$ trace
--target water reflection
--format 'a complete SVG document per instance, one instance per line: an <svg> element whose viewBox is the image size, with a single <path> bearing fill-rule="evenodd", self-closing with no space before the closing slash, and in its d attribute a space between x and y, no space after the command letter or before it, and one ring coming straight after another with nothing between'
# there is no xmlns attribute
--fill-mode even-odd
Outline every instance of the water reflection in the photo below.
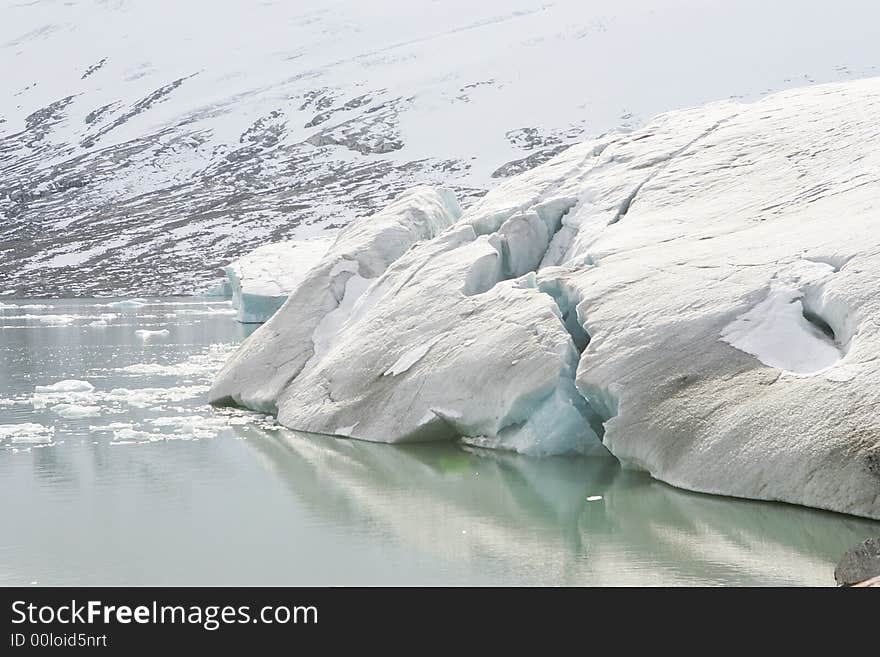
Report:
<svg viewBox="0 0 880 657"><path fill-rule="evenodd" d="M611 458L567 458L533 459L513 454L463 449L448 445L386 446L278 431L248 442L274 474L282 479L293 493L326 521L388 536L409 549L486 574L496 582L532 584L792 584L831 585L833 565L847 548L880 529L876 522L785 505L718 498L676 490L639 473L622 470ZM252 429L240 428L241 435L255 437Z"/></svg>
<svg viewBox="0 0 880 657"><path fill-rule="evenodd" d="M17 302L0 308L0 428L32 423L51 431L52 442L22 442L10 434L0 442L0 584L94 585L615 584L832 584L833 563L852 544L880 532L880 523L794 507L687 494L618 467L614 459L537 459L446 445L387 446L302 435L274 428L263 416L207 407L204 391L226 355L252 328L235 323L226 305L195 299L156 299L137 309L115 310L104 326L91 326L113 300ZM64 379L88 379L95 389L48 401L35 399L35 388ZM99 406L98 416L65 417L53 410L53 403ZM136 338L138 330L168 329L168 336L152 342Z"/></svg>

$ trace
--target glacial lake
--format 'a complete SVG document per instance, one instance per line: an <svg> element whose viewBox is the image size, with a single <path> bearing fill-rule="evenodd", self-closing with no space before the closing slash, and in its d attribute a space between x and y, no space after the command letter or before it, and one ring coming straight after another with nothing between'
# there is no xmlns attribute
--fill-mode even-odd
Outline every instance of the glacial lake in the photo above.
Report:
<svg viewBox="0 0 880 657"><path fill-rule="evenodd" d="M867 537L880 534L880 523L792 506L721 498L679 491L640 474L619 469L614 458L531 458L440 443L398 447L299 434L279 428L271 418L233 409L213 409L204 403L212 374L253 328L236 323L228 302L202 298L164 298L122 303L112 299L45 301L3 300L0 318L0 585L467 585L833 585L833 566L845 550ZM83 383L44 388L69 379Z"/></svg>

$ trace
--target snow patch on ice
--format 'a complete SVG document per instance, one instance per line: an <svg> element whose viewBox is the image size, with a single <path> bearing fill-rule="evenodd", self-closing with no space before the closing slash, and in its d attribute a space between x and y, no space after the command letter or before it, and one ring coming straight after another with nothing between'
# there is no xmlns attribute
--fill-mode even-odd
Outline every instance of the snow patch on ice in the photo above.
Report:
<svg viewBox="0 0 880 657"><path fill-rule="evenodd" d="M353 312L357 302L370 286L372 280L364 278L356 274L352 274L346 281L342 298L336 308L326 314L318 324L314 332L312 339L314 347L314 355L313 360L318 360L329 351L337 335ZM338 267L339 263L332 270L350 271L350 268L343 269ZM356 271L358 263L352 263Z"/></svg>
<svg viewBox="0 0 880 657"><path fill-rule="evenodd" d="M841 345L832 327L820 316L805 306L806 291L812 292L814 283L824 274L832 273L837 270L831 264L811 262L813 279L804 283L803 278L795 279L785 277L771 285L769 293L763 300L724 328L721 332L721 339L736 348L754 356L766 365L796 374L812 374L821 372L835 365L844 356Z"/></svg>
<svg viewBox="0 0 880 657"><path fill-rule="evenodd" d="M357 426L357 422L353 424L348 426L337 427L333 432L335 435L346 436L350 436Z"/></svg>
<svg viewBox="0 0 880 657"><path fill-rule="evenodd" d="M404 373L411 368L426 355L433 345L437 343L443 336L437 336L401 355L389 369L384 372L383 376L396 376Z"/></svg>

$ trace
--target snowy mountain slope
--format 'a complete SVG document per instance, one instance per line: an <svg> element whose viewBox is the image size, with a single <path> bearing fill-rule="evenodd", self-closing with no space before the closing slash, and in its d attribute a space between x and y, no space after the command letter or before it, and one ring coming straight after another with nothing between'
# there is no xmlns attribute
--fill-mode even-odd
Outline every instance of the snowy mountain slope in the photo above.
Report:
<svg viewBox="0 0 880 657"><path fill-rule="evenodd" d="M821 2L724 3L672 0L666 3L515 0L378 2L229 2L150 0L1 0L0 15L0 295L161 294L203 289L230 260L265 242L309 237L375 210L406 187L419 183L452 185L465 205L506 176L537 164L582 135L638 122L657 111L730 95L752 95L809 80L829 80L870 73L880 49L870 30L880 12L871 2L841 2L830 12Z"/></svg>
<svg viewBox="0 0 880 657"><path fill-rule="evenodd" d="M381 442L400 442L463 438L467 443L539 455L607 449L625 464L689 490L796 503L880 519L880 427L877 422L880 285L880 129L880 78L787 90L750 104L726 101L660 115L638 130L607 135L572 147L542 165L504 182L468 208L454 225L434 239L414 245L361 294L344 323L328 339L319 327L304 337L299 319L322 306L314 299L305 304L289 301L247 340L218 374L210 399L276 412L279 422L293 429Z"/></svg>

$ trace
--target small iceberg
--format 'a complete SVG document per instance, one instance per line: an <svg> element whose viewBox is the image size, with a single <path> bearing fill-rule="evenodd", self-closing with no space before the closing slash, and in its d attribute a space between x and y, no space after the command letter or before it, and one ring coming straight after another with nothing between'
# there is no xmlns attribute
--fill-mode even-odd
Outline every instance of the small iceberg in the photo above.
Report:
<svg viewBox="0 0 880 657"><path fill-rule="evenodd" d="M153 330L141 329L134 332L142 341L147 342L157 338L165 337L171 334L168 329Z"/></svg>

